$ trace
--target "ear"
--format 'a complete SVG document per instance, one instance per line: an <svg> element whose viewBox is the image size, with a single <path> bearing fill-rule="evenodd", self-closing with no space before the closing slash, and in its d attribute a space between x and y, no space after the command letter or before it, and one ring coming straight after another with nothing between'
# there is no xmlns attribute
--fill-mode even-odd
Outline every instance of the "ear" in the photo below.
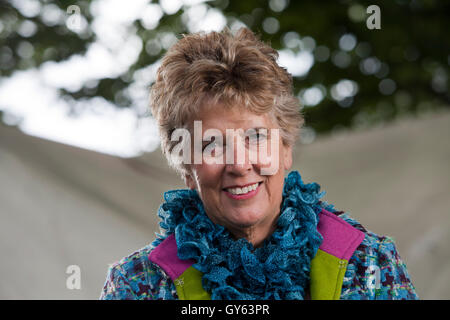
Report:
<svg viewBox="0 0 450 320"><path fill-rule="evenodd" d="M192 190L196 189L196 185L195 180L193 177L191 172L187 172L184 174L185 182L187 187Z"/></svg>
<svg viewBox="0 0 450 320"><path fill-rule="evenodd" d="M292 146L288 146L284 145L283 148L284 149L283 154L284 169L286 170L290 170L292 166L293 161L292 154Z"/></svg>

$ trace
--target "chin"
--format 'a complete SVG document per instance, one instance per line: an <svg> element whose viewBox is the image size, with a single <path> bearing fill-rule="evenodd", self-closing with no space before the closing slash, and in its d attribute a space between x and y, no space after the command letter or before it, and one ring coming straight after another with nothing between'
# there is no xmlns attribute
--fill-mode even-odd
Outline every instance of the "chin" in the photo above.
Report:
<svg viewBox="0 0 450 320"><path fill-rule="evenodd" d="M264 220L264 216L263 214L253 213L243 212L239 212L230 217L229 221L236 226L242 228L248 228L258 224L259 223Z"/></svg>

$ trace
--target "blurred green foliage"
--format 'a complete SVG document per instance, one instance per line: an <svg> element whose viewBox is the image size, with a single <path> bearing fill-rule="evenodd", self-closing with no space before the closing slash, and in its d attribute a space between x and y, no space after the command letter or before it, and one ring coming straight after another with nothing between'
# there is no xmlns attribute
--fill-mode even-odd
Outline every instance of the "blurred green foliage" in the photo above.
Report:
<svg viewBox="0 0 450 320"><path fill-rule="evenodd" d="M320 134L343 128L369 126L426 110L449 107L450 103L449 85L450 41L449 30L450 2L433 0L340 1L248 0L216 0L207 2L207 6L221 11L225 15L229 28L242 22L279 50L289 50L294 54L304 51L310 52L314 57L314 63L307 74L294 77L295 92L305 104L304 108L307 124ZM83 54L90 43L96 41L96 34L90 29L95 17L92 12L91 1L56 1L34 0L40 5L30 12L19 10L19 0L1 0L0 6L0 79L8 77L16 71L37 67L46 61L62 61L76 54ZM164 54L165 49L150 53L147 44L152 41L159 41L162 33L173 33L178 38L189 30L183 14L187 6L183 6L173 14L164 14L155 28L151 29L145 27L139 19L129 27L142 39L143 47L136 62L122 75L112 78L98 79L94 86L89 84L74 92L60 88L61 95L81 99L97 96L103 97L121 107L129 107L131 102L126 95L117 95L132 83L134 72L156 62ZM69 5L77 5L88 26L82 32L74 32L69 29L64 19L49 19L48 14L59 10L59 14L66 14ZM381 29L368 29L365 22L369 16L365 9L372 4L378 5L381 11ZM32 54L23 54L23 48L32 45Z"/></svg>

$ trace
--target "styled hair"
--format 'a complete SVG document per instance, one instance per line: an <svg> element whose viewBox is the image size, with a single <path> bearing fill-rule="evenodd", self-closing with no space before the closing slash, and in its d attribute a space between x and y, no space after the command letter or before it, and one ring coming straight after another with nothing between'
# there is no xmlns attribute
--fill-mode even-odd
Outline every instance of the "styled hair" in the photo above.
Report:
<svg viewBox="0 0 450 320"><path fill-rule="evenodd" d="M294 145L304 121L298 100L293 93L292 76L276 63L278 52L263 42L249 29L241 28L234 36L229 29L219 32L206 33L202 32L185 35L167 51L157 72L156 80L150 89L150 106L153 116L158 123L162 150L168 160L169 164L183 175L186 168L173 162L170 152L176 143L171 141L171 134L175 129L186 127L201 111L202 106L206 101L211 105L242 108L258 115L267 114L271 115L281 130L281 137L284 144L290 146Z"/></svg>

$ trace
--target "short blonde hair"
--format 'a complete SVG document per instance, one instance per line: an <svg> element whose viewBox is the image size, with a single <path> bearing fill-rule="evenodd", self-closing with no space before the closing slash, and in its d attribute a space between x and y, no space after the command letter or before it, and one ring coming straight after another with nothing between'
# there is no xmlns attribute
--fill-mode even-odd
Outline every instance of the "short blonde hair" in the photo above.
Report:
<svg viewBox="0 0 450 320"><path fill-rule="evenodd" d="M219 104L228 107L238 106L258 115L271 114L279 126L283 143L289 146L294 144L304 121L298 100L293 93L292 76L283 68L277 64L278 52L261 41L253 32L246 28L241 28L234 36L228 28L221 32L199 33L185 35L175 44L166 53L158 70L156 80L150 89L150 109L159 126L162 150L168 160L169 164L183 175L186 168L172 161L170 152L177 142L173 142L170 138L173 131L178 128L186 127L190 121L198 115L203 104L207 100L214 105Z"/></svg>

